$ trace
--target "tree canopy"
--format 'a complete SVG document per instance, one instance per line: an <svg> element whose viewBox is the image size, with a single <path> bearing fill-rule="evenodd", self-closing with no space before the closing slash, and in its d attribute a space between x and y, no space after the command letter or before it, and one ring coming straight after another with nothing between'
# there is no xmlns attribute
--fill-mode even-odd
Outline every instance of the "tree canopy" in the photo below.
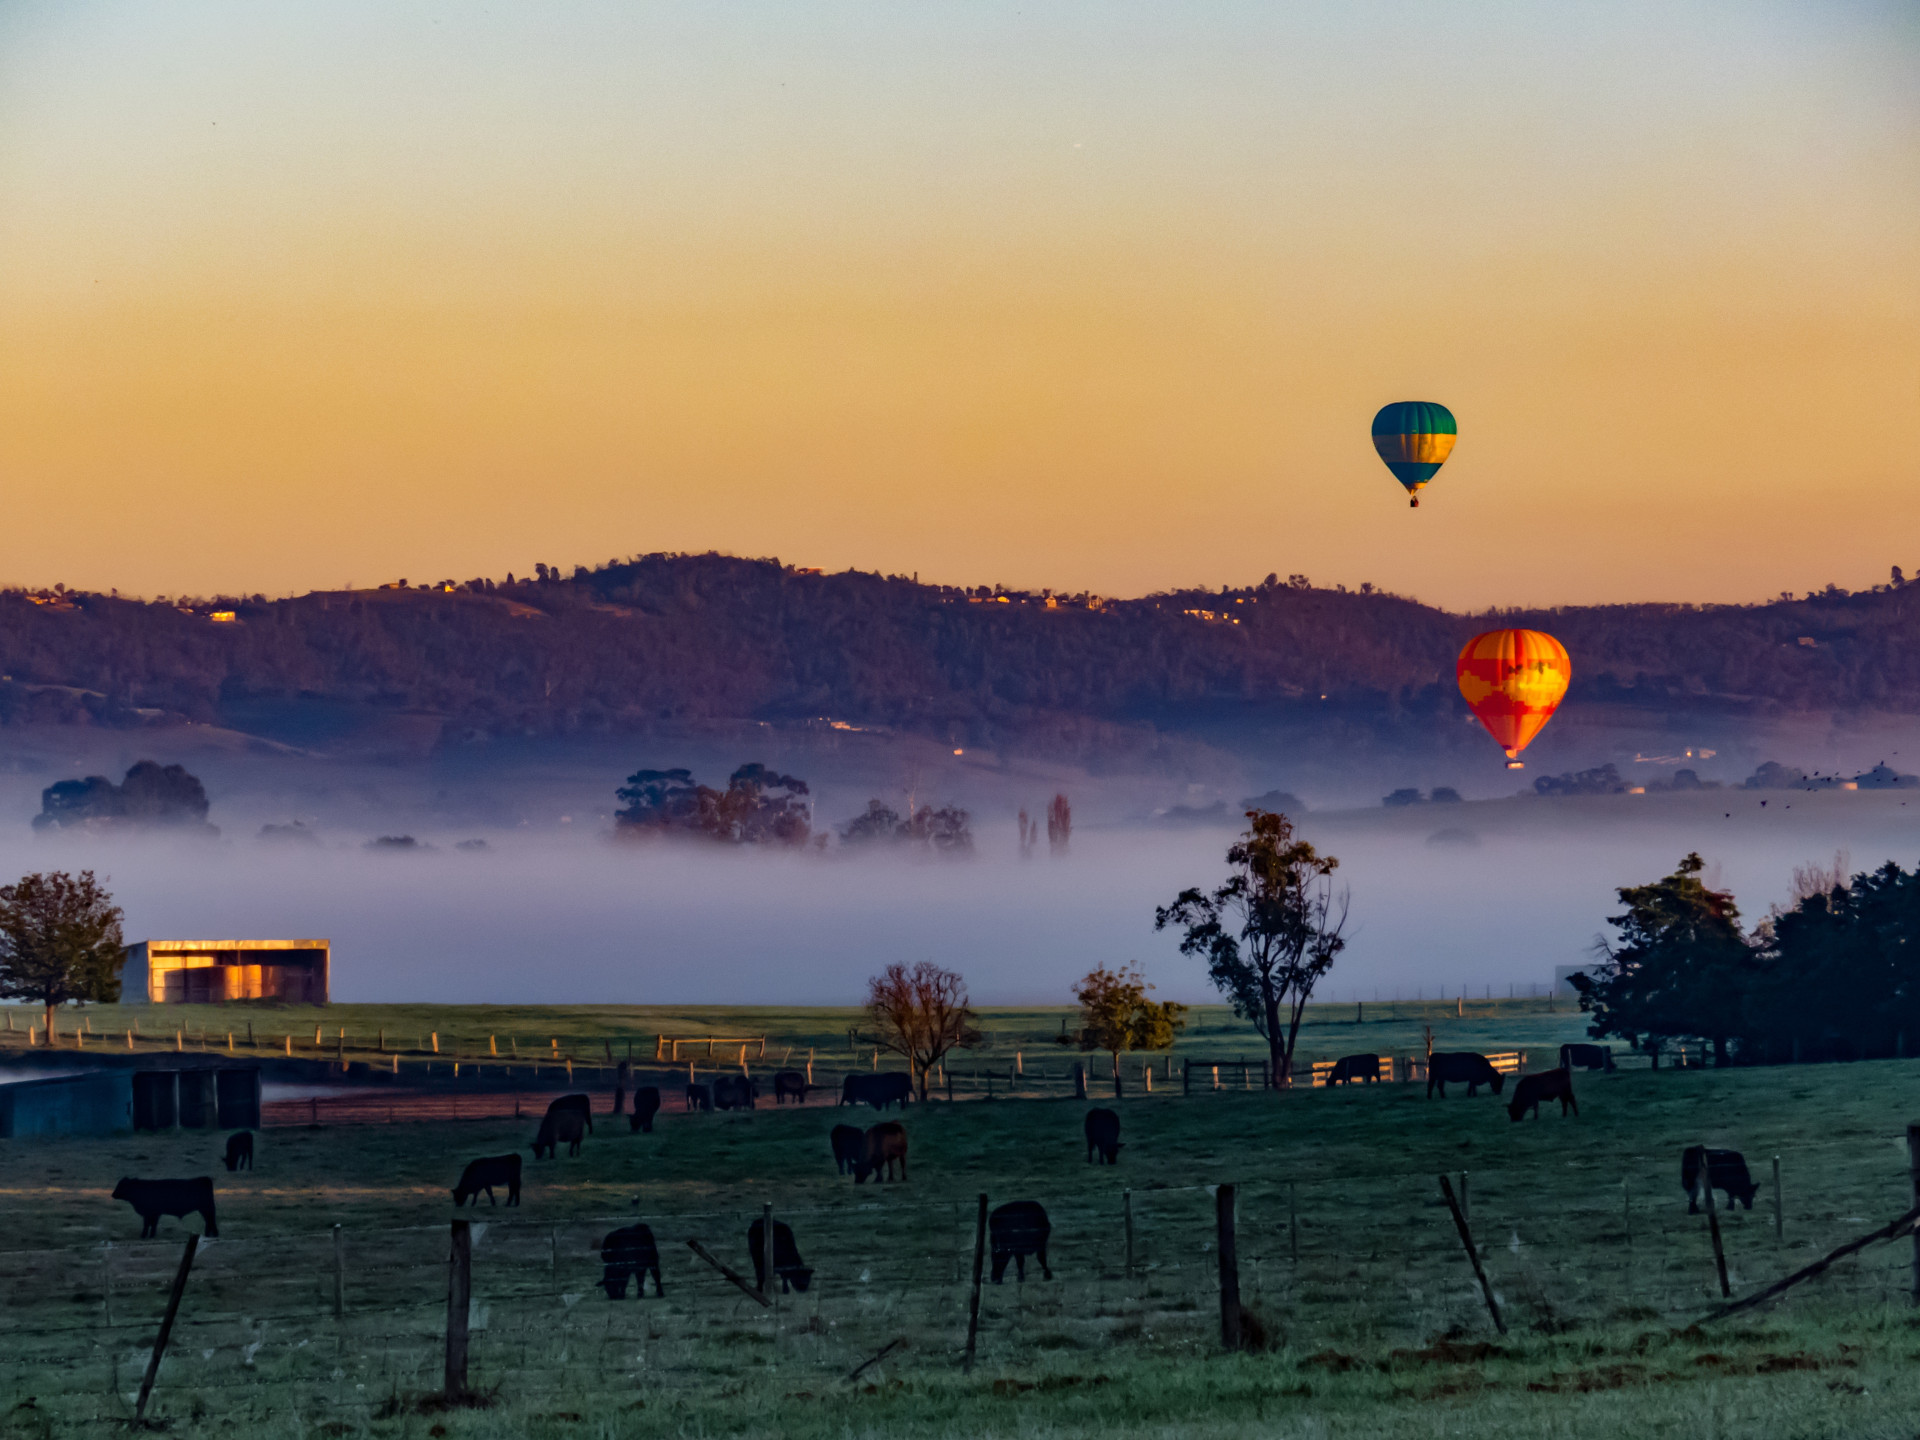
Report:
<svg viewBox="0 0 1920 1440"><path fill-rule="evenodd" d="M808 785L797 777L780 774L755 761L741 766L729 778L727 789L721 792L695 782L689 769L637 771L615 794L626 805L615 814L616 832L627 835L670 834L697 836L727 844L803 845L811 835L811 805Z"/></svg>
<svg viewBox="0 0 1920 1440"><path fill-rule="evenodd" d="M1700 877L1705 865L1698 853L1688 853L1673 873L1651 884L1620 888L1617 893L1626 910L1608 920L1617 936L1599 944L1602 960L1593 973L1574 976L1583 1007L1595 1015L1590 1030L1595 1037L1615 1036L1656 1054L1668 1039L1696 1039L1712 1045L1718 1062L1727 1062L1729 1042L1743 1030L1742 1004L1756 973L1755 958L1731 894L1708 888Z"/></svg>
<svg viewBox="0 0 1920 1440"><path fill-rule="evenodd" d="M121 912L90 870L78 875L57 871L30 874L0 889L0 995L37 1001L44 1006L48 1038L55 1035L55 1007L74 1001L112 1002L119 998L125 953Z"/></svg>
<svg viewBox="0 0 1920 1440"><path fill-rule="evenodd" d="M1336 891L1331 878L1339 862L1297 835L1293 822L1281 812L1248 811L1249 829L1227 852L1230 878L1210 893L1194 887L1182 892L1171 905L1156 910L1155 928L1179 927L1181 952L1206 959L1212 983L1228 998L1236 1014L1251 1022L1270 1047L1270 1084L1289 1084L1299 1028L1311 993L1345 947L1343 932L1350 906L1346 891Z"/></svg>
<svg viewBox="0 0 1920 1440"><path fill-rule="evenodd" d="M134 763L118 786L102 775L58 782L42 791L42 813L32 821L36 829L84 826L174 826L214 830L205 822L210 807L203 783L179 764L163 765L149 759Z"/></svg>
<svg viewBox="0 0 1920 1440"><path fill-rule="evenodd" d="M1073 994L1081 1007L1080 1026L1071 1039L1083 1050L1110 1053L1116 1065L1122 1052L1169 1049L1177 1033L1185 1027L1185 1006L1172 1002L1156 1002L1148 997L1152 987L1137 967L1115 971L1102 966L1090 972L1073 986Z"/></svg>

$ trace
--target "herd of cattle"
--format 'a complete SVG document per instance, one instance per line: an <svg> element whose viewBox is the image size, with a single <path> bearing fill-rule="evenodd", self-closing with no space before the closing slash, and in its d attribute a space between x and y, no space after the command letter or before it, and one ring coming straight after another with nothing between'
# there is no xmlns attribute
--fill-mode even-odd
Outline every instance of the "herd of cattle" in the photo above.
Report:
<svg viewBox="0 0 1920 1440"><path fill-rule="evenodd" d="M837 1170L859 1184L907 1180L908 1132L898 1121L883 1121L865 1129L835 1124L827 1138ZM121 1179L111 1198L129 1203L142 1220L142 1239L155 1237L161 1216L201 1215L206 1236L217 1236L213 1180L204 1176L191 1179ZM988 1217L993 1283L1000 1283L1010 1262L1023 1282L1027 1259L1036 1259L1045 1278L1052 1279L1046 1252L1051 1223L1039 1202L1023 1200L1000 1205ZM1556 1099L1565 1113L1579 1114L1570 1081L1573 1069L1613 1071L1609 1047L1565 1045L1557 1069L1521 1076L1506 1110L1513 1121ZM610 1232L600 1244L603 1275L599 1284L611 1299L625 1298L630 1281L644 1297L646 1276L661 1290L658 1246L648 1225L636 1224ZM1694 1214L1705 1186L1750 1209L1757 1189L1739 1152L1694 1146L1682 1153L1681 1182ZM530 1145L536 1159L556 1157L562 1144L572 1156L595 1127L591 1098L572 1093L551 1102ZM479 1203L480 1194L497 1205L496 1190L505 1191L505 1205L519 1205L523 1161L517 1152L468 1162L451 1193L456 1207ZM1483 1054L1435 1052L1428 1057L1427 1096L1444 1098L1447 1083L1463 1084L1472 1097L1483 1084L1500 1095L1506 1079ZM912 1098L911 1080L901 1073L849 1074L842 1084L840 1104L905 1108ZM755 1108L759 1087L751 1077L722 1076L710 1082L686 1084L684 1102L689 1112ZM1089 1109L1082 1122L1088 1163L1119 1163L1121 1116L1108 1108ZM789 1225L774 1222L772 1269L783 1288L806 1292L813 1272L804 1264ZM663 1100L659 1087L643 1086L630 1097L616 1089L612 1112L625 1114L634 1133L651 1133ZM1380 1071L1378 1055L1343 1056L1333 1068L1328 1084L1374 1083ZM228 1137L224 1158L227 1170L253 1169L254 1136L242 1130ZM758 1287L764 1292L768 1283L763 1222L755 1220L745 1236ZM804 1101L810 1086L801 1072L779 1071L773 1078L775 1102Z"/></svg>

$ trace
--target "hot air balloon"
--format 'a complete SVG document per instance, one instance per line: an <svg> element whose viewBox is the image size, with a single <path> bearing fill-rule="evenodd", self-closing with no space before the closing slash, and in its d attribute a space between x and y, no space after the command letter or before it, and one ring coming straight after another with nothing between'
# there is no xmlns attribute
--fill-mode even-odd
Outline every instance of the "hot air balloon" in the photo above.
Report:
<svg viewBox="0 0 1920 1440"><path fill-rule="evenodd" d="M1457 425L1451 412L1442 404L1420 401L1403 401L1386 405L1373 418L1372 439L1379 456L1411 496L1410 507L1418 508L1418 491L1430 481L1449 456L1457 438Z"/></svg>
<svg viewBox="0 0 1920 1440"><path fill-rule="evenodd" d="M1457 658L1457 681L1463 697L1490 734L1505 750L1509 769L1523 768L1517 755L1533 740L1555 712L1568 687L1572 671L1567 650L1549 634L1525 629L1506 629L1483 633L1470 640Z"/></svg>

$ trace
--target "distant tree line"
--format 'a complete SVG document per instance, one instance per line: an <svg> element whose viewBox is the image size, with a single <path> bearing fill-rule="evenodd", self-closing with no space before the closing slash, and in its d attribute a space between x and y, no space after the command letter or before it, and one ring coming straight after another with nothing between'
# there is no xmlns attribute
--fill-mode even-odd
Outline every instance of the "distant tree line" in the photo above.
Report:
<svg viewBox="0 0 1920 1440"><path fill-rule="evenodd" d="M102 775L58 782L42 791L42 813L32 821L35 829L168 827L187 828L218 834L206 821L210 806L202 781L177 764L163 766L150 759L133 764L118 785Z"/></svg>
<svg viewBox="0 0 1920 1440"><path fill-rule="evenodd" d="M1769 761L1762 764L1739 788L1747 790L1795 789L1808 791L1847 788L1874 790L1920 788L1920 776L1898 772L1883 762L1866 772L1844 776L1836 772L1824 775ZM1543 796L1566 795L1621 794L1632 788L1613 763L1586 770L1536 778L1534 791ZM1693 768L1678 768L1669 779L1651 779L1642 787L1646 790L1671 792L1721 788L1720 782L1703 780ZM1394 794L1417 796L1417 792L1399 791ZM1387 804L1400 803L1389 795Z"/></svg>
<svg viewBox="0 0 1920 1440"><path fill-rule="evenodd" d="M743 765L731 774L724 792L696 782L688 769L638 771L615 793L625 806L615 813L616 832L631 839L654 834L692 836L729 844L803 845L812 837L810 787L797 777L780 774L757 762Z"/></svg>
<svg viewBox="0 0 1920 1440"><path fill-rule="evenodd" d="M1751 606L1624 605L1457 615L1372 589L1314 588L1305 577L1125 599L920 584L905 575L817 574L772 560L662 553L563 571L542 561L533 578L450 581L298 596L146 601L78 592L0 592L0 721L140 726L189 720L268 730L279 711L315 702L442 715L447 737L624 731L734 719L905 729L971 746L1018 734L1064 748L1098 743L1116 727L1186 727L1246 714L1412 735L1465 718L1452 667L1466 638L1494 624L1550 629L1577 657L1570 702L1655 706L1670 712L1763 715L1814 707L1920 712L1920 648L1907 643L1920 606L1904 581L1853 594L1837 589Z"/></svg>
<svg viewBox="0 0 1920 1440"><path fill-rule="evenodd" d="M1624 912L1609 919L1614 934L1589 972L1572 977L1595 1038L1617 1037L1656 1059L1684 1042L1724 1065L1913 1055L1920 1046L1920 875L1889 861L1875 871L1846 877L1844 864L1798 871L1793 900L1747 932L1731 895L1704 884L1699 854L1689 854L1663 880L1618 890Z"/></svg>
<svg viewBox="0 0 1920 1440"><path fill-rule="evenodd" d="M843 846L885 846L950 855L969 853L973 847L969 812L956 806L910 806L905 817L877 798L869 801L867 810L850 821L839 831Z"/></svg>
<svg viewBox="0 0 1920 1440"><path fill-rule="evenodd" d="M615 813L616 834L632 839L655 836L692 837L731 845L826 846L834 838L831 832L814 830L810 787L804 780L753 761L733 771L723 791L701 784L688 769L638 770L615 792L623 807ZM910 798L905 816L877 797L837 832L842 847L918 851L947 856L966 855L974 849L969 811L956 806L916 806Z"/></svg>

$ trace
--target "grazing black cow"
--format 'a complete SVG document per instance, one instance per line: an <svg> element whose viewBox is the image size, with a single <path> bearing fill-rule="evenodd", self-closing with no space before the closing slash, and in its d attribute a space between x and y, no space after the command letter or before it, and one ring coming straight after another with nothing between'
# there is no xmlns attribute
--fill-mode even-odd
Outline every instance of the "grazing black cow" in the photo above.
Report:
<svg viewBox="0 0 1920 1440"><path fill-rule="evenodd" d="M130 1203L143 1222L141 1238L155 1238L160 1217L167 1216L182 1218L197 1211L202 1217L204 1235L208 1238L218 1238L212 1178L144 1180L126 1176L120 1180L112 1193L112 1198Z"/></svg>
<svg viewBox="0 0 1920 1440"><path fill-rule="evenodd" d="M798 1253L791 1228L783 1222L775 1220L773 1228L774 1254L774 1273L780 1280L783 1293L790 1290L804 1293L808 1290L813 1270L805 1266ZM756 1287L765 1293L767 1287L763 1220L755 1219L747 1230L747 1242L753 1265Z"/></svg>
<svg viewBox="0 0 1920 1440"><path fill-rule="evenodd" d="M651 1228L644 1224L635 1224L609 1233L601 1242L600 1251L604 1269L598 1287L604 1289L611 1301L625 1298L629 1279L637 1283L636 1298L644 1298L647 1274L652 1276L657 1296L664 1295L657 1246Z"/></svg>
<svg viewBox="0 0 1920 1440"><path fill-rule="evenodd" d="M755 1109L758 1091L757 1082L746 1076L717 1076L712 1083L712 1098L714 1108L718 1110Z"/></svg>
<svg viewBox="0 0 1920 1440"><path fill-rule="evenodd" d="M1582 1069L1592 1071L1613 1072L1615 1068L1610 1047L1588 1044L1564 1044L1560 1050L1560 1067L1564 1070Z"/></svg>
<svg viewBox="0 0 1920 1440"><path fill-rule="evenodd" d="M564 1112L576 1112L582 1117L585 1133L593 1134L593 1116L590 1096L582 1092L559 1097L550 1103L546 1113L549 1118Z"/></svg>
<svg viewBox="0 0 1920 1440"><path fill-rule="evenodd" d="M830 1132L830 1141L839 1174L852 1173L857 1167L864 1152L865 1136L863 1131L855 1126L835 1125Z"/></svg>
<svg viewBox="0 0 1920 1440"><path fill-rule="evenodd" d="M657 1086L637 1087L633 1095L633 1105L628 1117L631 1132L651 1133L655 1116L661 1108L661 1092Z"/></svg>
<svg viewBox="0 0 1920 1440"><path fill-rule="evenodd" d="M1121 1148L1119 1116L1113 1111L1105 1108L1095 1108L1087 1113L1083 1126L1087 1145L1087 1161L1092 1164L1097 1153L1102 1164L1117 1164L1117 1151Z"/></svg>
<svg viewBox="0 0 1920 1440"><path fill-rule="evenodd" d="M1698 1190L1702 1157L1706 1159L1708 1170L1708 1185L1726 1192L1730 1209L1737 1200L1750 1212L1758 1189L1749 1172L1743 1155L1736 1151L1693 1146L1683 1150L1681 1173L1682 1185L1689 1197L1689 1214L1697 1213L1699 1206Z"/></svg>
<svg viewBox="0 0 1920 1440"><path fill-rule="evenodd" d="M241 1130L229 1136L225 1146L224 1161L226 1169L231 1173L243 1168L251 1171L254 1167L254 1138L251 1131Z"/></svg>
<svg viewBox="0 0 1920 1440"><path fill-rule="evenodd" d="M1327 1078L1326 1085L1349 1084L1359 1081L1370 1084L1378 1081L1380 1067L1378 1054L1356 1054L1338 1058Z"/></svg>
<svg viewBox="0 0 1920 1440"><path fill-rule="evenodd" d="M1573 1091L1570 1072L1564 1068L1522 1076L1516 1086L1516 1093L1507 1106L1510 1120L1517 1122L1529 1110L1537 1120L1540 1104L1544 1101L1560 1100L1563 1118L1570 1108L1577 1117L1578 1108Z"/></svg>
<svg viewBox="0 0 1920 1440"><path fill-rule="evenodd" d="M706 1083L689 1083L685 1090L685 1108L689 1111L697 1110L710 1112L715 1108L712 1087Z"/></svg>
<svg viewBox="0 0 1920 1440"><path fill-rule="evenodd" d="M840 1104L845 1105L864 1103L881 1110L896 1103L904 1109L912 1097L911 1077L903 1073L891 1072L887 1073L851 1074L845 1077Z"/></svg>
<svg viewBox="0 0 1920 1440"><path fill-rule="evenodd" d="M1441 1098L1445 1098L1445 1084L1452 1082L1466 1083L1469 1098L1475 1096L1480 1085L1489 1085L1495 1095L1502 1093L1505 1078L1484 1055L1470 1052L1434 1052L1428 1058L1427 1096L1431 1099L1437 1087Z"/></svg>
<svg viewBox="0 0 1920 1440"><path fill-rule="evenodd" d="M548 1158L556 1158L558 1144L566 1143L570 1157L580 1154L581 1142L587 1128L583 1119L577 1110L569 1109L556 1112L550 1109L542 1121L531 1146L535 1159L542 1158L543 1150Z"/></svg>
<svg viewBox="0 0 1920 1440"><path fill-rule="evenodd" d="M1009 1260L1015 1261L1017 1280L1024 1282L1025 1259L1030 1255L1038 1259L1044 1278L1051 1279L1046 1250L1051 1225L1043 1207L1035 1201L1015 1201L994 1209L989 1216L989 1232L992 1260L991 1282L1001 1284Z"/></svg>
<svg viewBox="0 0 1920 1440"><path fill-rule="evenodd" d="M485 1191L490 1204L495 1205L494 1186L503 1186L507 1192L507 1206L517 1206L520 1202L522 1159L516 1152L505 1155L478 1159L468 1163L452 1193L456 1207L465 1206L469 1200L477 1207L479 1192Z"/></svg>
<svg viewBox="0 0 1920 1440"><path fill-rule="evenodd" d="M773 1078L774 1092L776 1104L783 1104L788 1097L793 1098L797 1103L804 1104L809 1087L805 1074L799 1071L783 1070L776 1073Z"/></svg>
<svg viewBox="0 0 1920 1440"><path fill-rule="evenodd" d="M908 1142L905 1127L897 1122L883 1122L872 1127L865 1132L861 1154L855 1168L856 1183L864 1183L869 1175L877 1175L879 1184L893 1178L893 1167L897 1161L899 1169L899 1180L907 1179L907 1162Z"/></svg>

